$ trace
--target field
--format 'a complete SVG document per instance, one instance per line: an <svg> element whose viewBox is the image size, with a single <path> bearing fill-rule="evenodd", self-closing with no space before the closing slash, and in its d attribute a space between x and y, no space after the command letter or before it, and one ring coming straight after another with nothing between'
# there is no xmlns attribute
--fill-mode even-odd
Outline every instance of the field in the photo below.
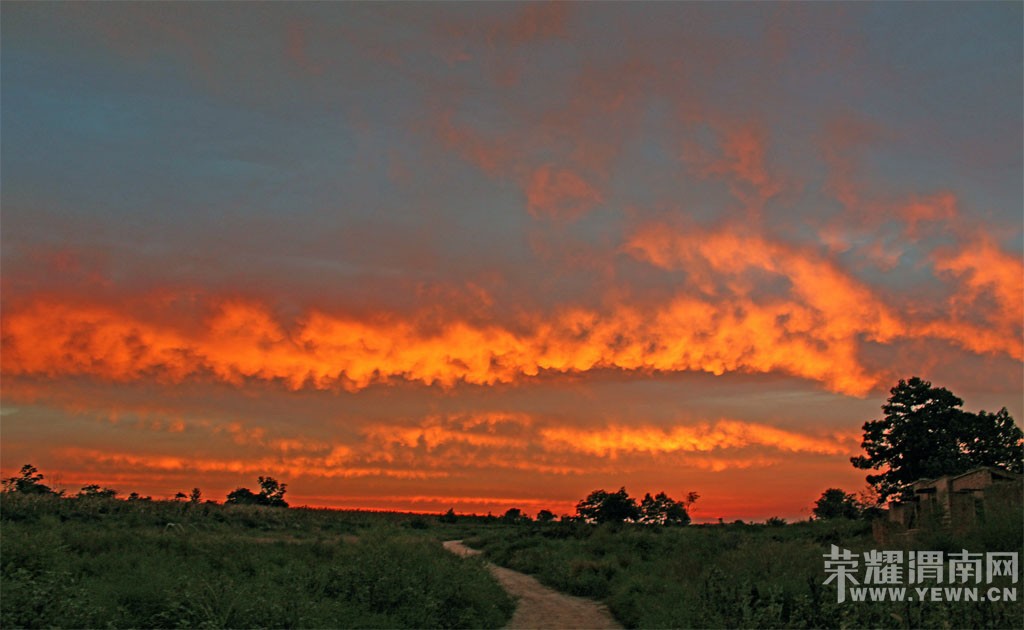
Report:
<svg viewBox="0 0 1024 630"><path fill-rule="evenodd" d="M412 516L170 502L126 501L104 498L72 499L6 493L0 496L2 507L0 627L34 627L329 628L342 627L389 628L499 628L510 616L514 605L478 561L456 559L422 531L426 521Z"/></svg>
<svg viewBox="0 0 1024 630"><path fill-rule="evenodd" d="M1019 592L1017 602L907 602L893 603L837 602L835 588L824 585L823 553L833 544L858 552L877 548L868 522L842 520L835 522L806 522L787 525L740 524L663 528L555 523L486 531L466 539L467 544L483 549L493 562L535 575L544 583L564 592L603 599L620 622L631 628L691 627L696 628L916 628L1021 627L1024 611ZM949 552L1021 549L1020 513L968 536L955 537L941 530L929 532L904 547Z"/></svg>
<svg viewBox="0 0 1024 630"><path fill-rule="evenodd" d="M496 563L531 574L562 592L602 599L626 627L891 627L896 628L1021 627L1024 605L1018 602L963 602L837 603L835 589L824 582L822 554L833 544L859 552L875 548L868 522L855 521L650 527L564 522L538 523L462 517L449 524L435 516L220 505L182 501L127 501L101 497L71 499L6 493L0 494L1 627L426 627L501 627L515 606L477 559L460 559L443 551L439 541L461 538ZM960 538L938 528L903 544L908 548L950 551L1022 550L1020 514L1010 514Z"/></svg>

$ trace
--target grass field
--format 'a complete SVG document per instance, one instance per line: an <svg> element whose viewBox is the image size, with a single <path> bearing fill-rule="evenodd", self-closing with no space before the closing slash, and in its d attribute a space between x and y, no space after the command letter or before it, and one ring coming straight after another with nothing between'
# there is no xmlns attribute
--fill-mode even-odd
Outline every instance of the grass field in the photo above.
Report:
<svg viewBox="0 0 1024 630"><path fill-rule="evenodd" d="M466 539L467 544L484 549L489 560L537 576L543 583L565 592L602 599L622 624L635 628L687 627L692 628L1018 628L1024 621L1024 604L1019 582L1017 586L1017 602L837 602L835 588L823 585L825 579L823 554L834 544L858 553L882 547L872 540L870 522L842 520L771 526L741 524L659 528L571 523L537 524L487 530ZM914 540L905 542L901 548L950 552L1022 550L1021 514L1004 514L968 535L957 536L940 529L927 531Z"/></svg>
<svg viewBox="0 0 1024 630"><path fill-rule="evenodd" d="M166 501L127 501L101 497L69 498L0 493L1 627L194 627L198 628L303 627L501 627L515 606L476 559L459 559L443 551L438 541L457 538L484 550L488 560L531 574L560 591L602 599L626 627L775 627L1012 628L1024 622L1024 603L1018 602L963 602L837 603L833 587L824 585L823 555L833 543L857 552L876 548L866 521L805 522L788 525L721 525L681 527L597 526L579 522L506 523L498 519L461 518L448 524L433 516L221 505ZM1022 550L1020 514L1015 512L960 538L938 528L903 544L908 549L989 551Z"/></svg>
<svg viewBox="0 0 1024 630"><path fill-rule="evenodd" d="M423 532L424 520L412 516L166 502L132 502L103 498L67 499L13 494L0 495L2 522L0 537L0 627L105 627L257 628L358 627L381 628L494 628L505 624L515 606L478 561L456 559Z"/></svg>

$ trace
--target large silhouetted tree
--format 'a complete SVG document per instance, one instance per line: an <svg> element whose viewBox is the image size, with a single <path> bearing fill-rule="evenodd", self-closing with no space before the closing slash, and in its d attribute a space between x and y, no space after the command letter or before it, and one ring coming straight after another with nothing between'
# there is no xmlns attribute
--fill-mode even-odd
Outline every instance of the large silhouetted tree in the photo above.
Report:
<svg viewBox="0 0 1024 630"><path fill-rule="evenodd" d="M1004 408L996 413L973 413L962 410L963 401L945 388L937 387L917 377L901 381L890 390L891 395L882 409L885 415L881 420L868 421L863 425L864 435L862 443L866 455L851 458L852 465L862 469L883 469L882 473L867 475L867 481L878 490L880 501L904 494L912 482L920 479L960 473L981 466L998 466L1020 473L1024 465L1021 448L1023 434Z"/></svg>
<svg viewBox="0 0 1024 630"><path fill-rule="evenodd" d="M630 497L623 486L618 492L610 493L603 490L597 490L592 492L583 500L577 504L576 509L578 516L587 521L600 523L611 522L635 521L639 518L640 514L636 501Z"/></svg>
<svg viewBox="0 0 1024 630"><path fill-rule="evenodd" d="M671 499L663 491L652 497L649 492L644 496L639 505L639 522L648 525L687 525L691 520L684 503Z"/></svg>
<svg viewBox="0 0 1024 630"><path fill-rule="evenodd" d="M261 505L287 508L288 504L283 498L286 491L287 484L281 483L271 477L259 476L258 481L261 488L260 493L254 493L247 488L238 488L227 495L226 504L238 504Z"/></svg>

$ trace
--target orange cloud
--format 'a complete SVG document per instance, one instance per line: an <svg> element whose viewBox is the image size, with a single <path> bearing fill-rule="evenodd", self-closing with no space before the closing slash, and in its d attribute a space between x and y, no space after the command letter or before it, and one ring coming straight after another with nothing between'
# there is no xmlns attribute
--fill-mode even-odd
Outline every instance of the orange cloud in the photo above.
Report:
<svg viewBox="0 0 1024 630"><path fill-rule="evenodd" d="M369 441L386 447L393 446L412 448L421 446L430 451L447 444L460 443L478 447L494 448L499 447L523 447L528 443L523 430L532 423L530 418L521 414L476 414L476 415L457 417L431 416L414 425L376 424L365 430L364 434Z"/></svg>
<svg viewBox="0 0 1024 630"><path fill-rule="evenodd" d="M951 339L970 350L981 353L1005 352L1016 359L1024 359L1024 263L1019 256L1002 250L991 236L977 231L956 249L940 250L933 254L933 264L936 270L954 279L957 285L948 302L949 319L928 323L929 333Z"/></svg>
<svg viewBox="0 0 1024 630"><path fill-rule="evenodd" d="M637 231L624 247L626 251L661 268L685 271L690 282L703 293L718 296L717 307L728 304L739 307L746 316L743 326L727 326L727 330L757 330L762 336L756 356L771 358L773 350L786 349L794 334L810 345L799 352L796 366L774 359L769 364L802 377L813 373L837 390L852 393L869 388L877 377L863 373L856 356L858 336L881 344L902 338L937 338L951 341L970 351L1021 358L1022 284L1024 276L1021 260L999 249L988 237L981 237L955 254L936 254L934 268L960 279L962 290L952 298L950 317L930 320L897 311L870 287L812 249L802 249L736 229L676 231L658 224ZM993 300L984 311L987 320L998 325L993 331L973 324L957 314L966 305L974 309L985 296ZM788 293L768 295L751 304L748 297L755 294L766 273L788 281ZM830 349L826 354L815 354L814 348ZM748 359L747 364L760 365L759 361ZM829 364L842 371L829 372Z"/></svg>
<svg viewBox="0 0 1024 630"><path fill-rule="evenodd" d="M330 478L390 477L402 479L426 479L447 477L449 473L441 470L413 470L383 467L365 467L349 464L346 455L348 451L343 446L339 453L333 449L326 455L316 457L302 456L283 458L275 457L253 458L211 458L129 453L74 447L64 447L53 450L55 454L69 463L112 466L116 468L128 468L152 472L167 471L186 471L202 473L234 473L250 475L263 474L285 475L296 477L312 474L319 477Z"/></svg>
<svg viewBox="0 0 1024 630"><path fill-rule="evenodd" d="M905 221L907 228L907 235L912 238L916 237L919 233L921 224L953 221L958 215L958 201L956 195L948 191L929 196L912 198L897 210L896 214Z"/></svg>
<svg viewBox="0 0 1024 630"><path fill-rule="evenodd" d="M852 347L842 347L844 340L836 340L832 348L815 348L815 340L799 338L813 323L809 313L781 304L764 309L752 303L717 304L691 298L678 298L648 313L623 304L606 313L583 309L567 309L549 319L531 316L527 332L516 332L498 325L476 326L454 319L435 330L421 330L413 318L386 317L363 321L312 311L288 331L262 305L235 301L223 301L198 331L176 328L107 306L66 304L40 299L5 314L2 364L5 375L87 375L115 381L154 380L165 382L210 378L239 385L250 379L277 381L291 389L363 389L373 384L402 380L449 387L462 383L485 385L514 382L546 372L577 373L606 368L636 371L784 371L824 382L841 391L863 391L872 384L853 364Z"/></svg>
<svg viewBox="0 0 1024 630"><path fill-rule="evenodd" d="M843 116L835 119L829 124L821 141L823 157L830 168L829 176L824 189L834 196L849 212L862 219L867 215L873 215L872 207L865 202L862 192L866 187L864 183L858 176L859 161L866 147L870 144L886 137L889 133L877 125L865 119L854 116Z"/></svg>
<svg viewBox="0 0 1024 630"><path fill-rule="evenodd" d="M739 231L675 231L663 226L650 226L635 233L625 247L626 251L661 268L685 270L694 288L716 298L705 302L688 301L685 314L697 321L708 320L710 336L729 335L719 352L726 355L730 346L744 349L743 361L763 372L778 369L803 376L815 374L836 390L855 393L869 390L877 378L864 372L856 357L856 337L861 336L884 343L906 333L899 316L868 288L828 260L816 254ZM761 285L773 276L788 282L788 290L752 299ZM720 367L721 371L735 369L731 363Z"/></svg>
<svg viewBox="0 0 1024 630"><path fill-rule="evenodd" d="M491 176L499 175L510 159L511 149L509 140L502 138L488 138L471 127L457 124L453 121L451 113L445 113L438 116L434 124L434 131L445 148L458 154L464 159Z"/></svg>
<svg viewBox="0 0 1024 630"><path fill-rule="evenodd" d="M702 174L723 177L731 180L731 188L733 195L747 204L750 209L757 210L767 201L784 190L784 184L780 179L769 172L766 163L767 142L764 130L756 125L744 125L733 128L728 128L722 132L721 150L723 155L713 160L703 168Z"/></svg>
<svg viewBox="0 0 1024 630"><path fill-rule="evenodd" d="M533 172L526 190L529 212L536 217L548 217L569 220L575 219L586 213L602 200L601 195L583 179L571 171L554 167L550 165L543 165Z"/></svg>
<svg viewBox="0 0 1024 630"><path fill-rule="evenodd" d="M282 424L258 427L252 420L220 422L191 419L187 422L188 440L156 434L128 449L99 436L82 444L53 446L47 453L59 464L30 459L63 487L76 488L87 483L99 483L123 490L164 497L199 484L207 497L218 498L239 485L251 485L257 475L270 475L289 483L291 503L357 508L443 511L454 505L458 511L502 512L505 508L554 509L571 514L573 503L591 489L625 483L638 496L645 490L695 489L727 501L733 491L725 480L735 480L772 466L788 479L788 464L841 459L856 448L856 434L808 431L729 419L656 425L645 421L635 424L611 419L592 429L557 418L519 412L477 411L461 413L439 413L403 420L390 414L386 423L354 418L349 430ZM161 425L133 426L137 431L160 431L175 420L154 415ZM5 457L18 450L18 445L5 444ZM522 487L541 488L524 499Z"/></svg>
<svg viewBox="0 0 1024 630"><path fill-rule="evenodd" d="M901 312L876 291L817 250L794 246L739 228L679 230L654 223L636 230L622 249L633 257L681 275L675 294L644 305L611 292L601 308L565 306L550 313L522 312L512 324L497 321L492 307L471 322L441 306L410 314L345 315L312 309L288 322L253 300L181 300L193 310L168 318L164 311L176 299L164 291L148 298L59 300L45 297L20 297L5 304L2 364L3 376L88 376L119 382L179 383L188 380L212 380L240 386L251 380L279 383L287 389L360 390L375 384L405 382L444 387L516 383L545 374L579 374L608 369L635 372L783 373L822 383L833 391L863 396L888 376L866 367L859 355L863 341L886 345L904 339L935 338L951 341L973 352L1021 357L1022 263L981 236L960 251L936 253L934 268L958 283L948 313L930 316Z"/></svg>
<svg viewBox="0 0 1024 630"><path fill-rule="evenodd" d="M642 453L705 452L752 446L765 446L784 452L801 452L823 454L843 454L855 451L858 437L853 433L843 439L814 437L761 424L730 420L720 420L713 423L701 423L690 426L678 426L667 429L649 426L613 425L600 429L549 428L540 431L549 448L567 449L607 457L615 457L621 453Z"/></svg>

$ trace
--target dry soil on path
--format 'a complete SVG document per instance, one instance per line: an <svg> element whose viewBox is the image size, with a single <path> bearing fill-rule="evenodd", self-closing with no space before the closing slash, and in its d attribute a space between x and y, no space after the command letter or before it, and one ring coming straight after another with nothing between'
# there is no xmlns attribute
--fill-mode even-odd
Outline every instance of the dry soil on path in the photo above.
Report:
<svg viewBox="0 0 1024 630"><path fill-rule="evenodd" d="M509 629L617 629L623 628L611 615L605 605L593 600L567 595L542 585L533 577L513 570L487 563L487 567L501 585L518 603L510 622L505 627ZM465 546L460 539L443 542L444 549L463 557L478 555L480 551Z"/></svg>

